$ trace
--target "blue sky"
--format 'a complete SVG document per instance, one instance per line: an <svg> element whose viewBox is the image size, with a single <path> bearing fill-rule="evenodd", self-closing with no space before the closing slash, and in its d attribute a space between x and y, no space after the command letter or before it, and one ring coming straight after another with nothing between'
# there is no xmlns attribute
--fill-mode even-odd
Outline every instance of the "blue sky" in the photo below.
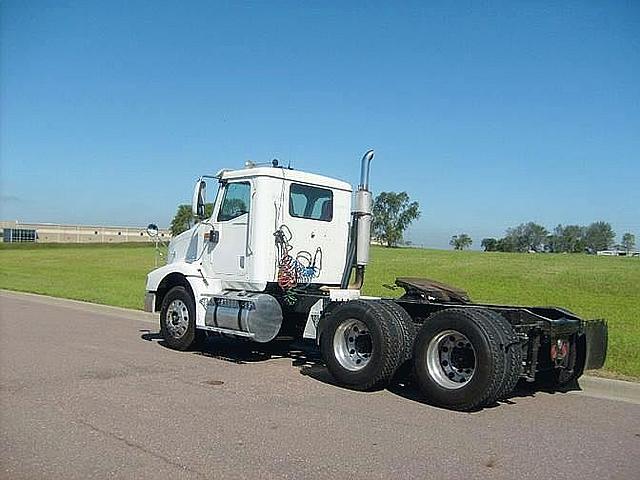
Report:
<svg viewBox="0 0 640 480"><path fill-rule="evenodd" d="M551 228L559 223L587 223L602 219L611 222L619 237L628 230L640 236L640 2L527 2L312 2L7 1L1 2L0 65L0 179L2 219L130 225L168 224L178 203L190 201L192 185L197 175L275 157L298 168L357 182L359 157L370 147L377 149L371 176L373 190L406 191L421 204L423 216L409 231L410 240L433 247L446 247L451 234L469 232L478 247L482 237L502 235L506 228L532 219Z"/></svg>

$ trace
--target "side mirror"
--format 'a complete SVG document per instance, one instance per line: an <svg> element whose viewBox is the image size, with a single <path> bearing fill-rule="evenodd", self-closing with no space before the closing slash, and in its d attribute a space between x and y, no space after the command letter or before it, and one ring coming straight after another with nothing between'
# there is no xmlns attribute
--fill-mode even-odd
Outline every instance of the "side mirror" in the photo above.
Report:
<svg viewBox="0 0 640 480"><path fill-rule="evenodd" d="M205 210L206 188L206 182L200 178L196 183L194 189L192 200L192 212L195 217L199 219L205 219Z"/></svg>
<svg viewBox="0 0 640 480"><path fill-rule="evenodd" d="M157 237L159 233L159 230L157 225L152 223L147 226L147 230L146 230L148 235L153 238Z"/></svg>

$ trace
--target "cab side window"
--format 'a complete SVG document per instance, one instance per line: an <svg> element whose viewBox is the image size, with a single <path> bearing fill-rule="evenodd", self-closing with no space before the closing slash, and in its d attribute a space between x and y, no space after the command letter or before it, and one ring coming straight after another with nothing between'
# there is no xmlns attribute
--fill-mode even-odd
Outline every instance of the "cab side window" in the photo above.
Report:
<svg viewBox="0 0 640 480"><path fill-rule="evenodd" d="M251 185L247 182L236 182L227 184L225 189L224 196L217 220L219 222L229 221L247 213L249 213L251 194Z"/></svg>
<svg viewBox="0 0 640 480"><path fill-rule="evenodd" d="M289 214L294 217L331 222L333 216L333 193L331 190L300 184L292 183L290 187L289 210Z"/></svg>

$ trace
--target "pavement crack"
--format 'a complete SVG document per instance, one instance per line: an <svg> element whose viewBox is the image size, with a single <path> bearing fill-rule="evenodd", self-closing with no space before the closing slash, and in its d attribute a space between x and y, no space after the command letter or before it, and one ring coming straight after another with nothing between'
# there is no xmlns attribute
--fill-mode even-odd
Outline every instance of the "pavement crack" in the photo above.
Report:
<svg viewBox="0 0 640 480"><path fill-rule="evenodd" d="M201 478L205 479L209 478L205 474L190 467L149 449L141 445L113 432L100 428L89 422L80 418L75 418L79 423L96 432L103 435L114 439L125 444L127 446L152 456L157 459L162 461L167 464L193 474Z"/></svg>

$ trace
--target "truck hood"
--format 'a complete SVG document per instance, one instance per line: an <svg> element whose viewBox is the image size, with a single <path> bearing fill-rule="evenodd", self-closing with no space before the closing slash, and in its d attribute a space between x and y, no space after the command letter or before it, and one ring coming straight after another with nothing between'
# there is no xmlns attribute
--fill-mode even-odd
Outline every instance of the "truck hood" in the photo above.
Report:
<svg viewBox="0 0 640 480"><path fill-rule="evenodd" d="M194 227L174 237L169 244L167 259L167 264L182 261L190 263L197 259L201 248L200 244L202 240L198 234L199 232L199 225L195 225Z"/></svg>

